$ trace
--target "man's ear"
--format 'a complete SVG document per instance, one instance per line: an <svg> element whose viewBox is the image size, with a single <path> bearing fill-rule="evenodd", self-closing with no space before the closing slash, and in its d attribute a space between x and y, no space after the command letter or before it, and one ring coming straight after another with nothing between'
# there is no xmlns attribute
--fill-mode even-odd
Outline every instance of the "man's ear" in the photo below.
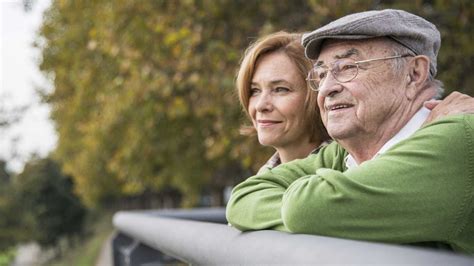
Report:
<svg viewBox="0 0 474 266"><path fill-rule="evenodd" d="M420 55L413 57L409 63L409 67L407 75L407 91L406 91L408 99L413 99L417 94L421 92L424 87L425 82L428 78L429 75L430 61L428 57L423 55Z"/></svg>

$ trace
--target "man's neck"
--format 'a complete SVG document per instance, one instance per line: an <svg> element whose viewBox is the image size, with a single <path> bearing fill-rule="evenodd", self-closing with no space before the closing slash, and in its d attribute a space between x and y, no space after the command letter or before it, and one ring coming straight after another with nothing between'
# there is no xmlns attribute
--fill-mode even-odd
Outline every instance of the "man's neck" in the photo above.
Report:
<svg viewBox="0 0 474 266"><path fill-rule="evenodd" d="M383 146L386 142L387 143L397 132L395 127L393 130L382 132L384 134L376 135L371 135L367 134L361 138L355 138L344 140L338 141L347 151L354 159L357 164L359 164L368 160L372 159ZM398 130L402 128L399 126Z"/></svg>
<svg viewBox="0 0 474 266"><path fill-rule="evenodd" d="M397 115L392 115L391 119L387 119L383 125L380 125L379 130L373 134L359 134L359 136L338 141L348 152L352 156L354 161L359 164L373 158L384 146L388 142L398 133L402 130L421 108L423 104L404 108L400 110Z"/></svg>

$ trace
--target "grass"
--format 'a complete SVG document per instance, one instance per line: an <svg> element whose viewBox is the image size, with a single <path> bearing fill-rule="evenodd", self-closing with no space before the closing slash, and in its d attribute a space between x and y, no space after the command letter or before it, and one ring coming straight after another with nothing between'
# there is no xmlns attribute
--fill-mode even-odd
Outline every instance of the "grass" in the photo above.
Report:
<svg viewBox="0 0 474 266"><path fill-rule="evenodd" d="M15 256L16 249L14 248L12 248L5 251L1 252L0 253L0 266L6 266L10 265L10 264L13 260Z"/></svg>
<svg viewBox="0 0 474 266"><path fill-rule="evenodd" d="M78 243L77 242L76 246L65 251L61 257L54 260L45 265L56 266L94 266L100 253L103 244L111 234L114 231L111 223L112 215L108 213L98 215L99 217L94 221L89 223L89 227L93 230L88 236Z"/></svg>

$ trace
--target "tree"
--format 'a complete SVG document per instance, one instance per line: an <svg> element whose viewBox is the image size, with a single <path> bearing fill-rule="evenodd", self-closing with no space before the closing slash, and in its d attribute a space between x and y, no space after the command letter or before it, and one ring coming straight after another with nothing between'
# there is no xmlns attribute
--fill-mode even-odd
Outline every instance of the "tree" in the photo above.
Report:
<svg viewBox="0 0 474 266"><path fill-rule="evenodd" d="M0 159L0 186L2 186L2 187L8 184L9 184L10 180L10 174L7 169L6 166L6 161Z"/></svg>
<svg viewBox="0 0 474 266"><path fill-rule="evenodd" d="M0 159L0 239L0 251L4 251L16 246L16 244L29 240L29 237L33 234L33 230L29 223L31 219L27 219L27 216L23 210L19 199L18 194L13 182L14 179L6 168L6 162Z"/></svg>
<svg viewBox="0 0 474 266"><path fill-rule="evenodd" d="M16 176L15 181L15 186L17 193L17 197L21 206L19 213L21 213L25 224L31 228L31 234L28 238L36 241L43 246L54 246L63 237L70 237L81 233L86 211L78 199L73 193L73 185L72 178L61 173L60 167L57 163L47 157L46 159L36 159L27 163L23 172Z"/></svg>
<svg viewBox="0 0 474 266"><path fill-rule="evenodd" d="M0 217L2 217L0 220L0 251L4 251L5 249L13 247L17 243L21 240L23 235L21 225L18 220L17 211L16 198L10 182L10 174L6 168L6 162L0 159Z"/></svg>
<svg viewBox="0 0 474 266"><path fill-rule="evenodd" d="M470 41L472 6L471 1L413 1L408 4L391 1L332 1L302 0L287 2L277 1L193 0L171 1L81 1L63 0L54 2L45 17L38 44L42 50L41 70L54 82L54 91L45 95L45 100L52 105L52 117L58 129L59 141L54 157L63 163L65 172L74 176L77 194L91 207L106 199L126 195L138 195L146 191L158 192L167 187L179 188L185 199L185 205L194 205L201 190L221 191L223 186L234 184L261 165L272 151L260 147L254 138L244 138L238 134L239 127L245 119L239 107L233 84L241 55L250 42L263 34L284 29L290 31L308 31L346 14L370 9L399 7L423 16L438 24L444 40L438 64L441 78L445 80L448 90L457 89L473 95L472 78L469 73L473 52Z"/></svg>
<svg viewBox="0 0 474 266"><path fill-rule="evenodd" d="M5 130L3 129L7 128L20 120L22 115L28 108L27 106L19 106L12 108L8 108L2 105L0 105L0 130ZM8 96L1 95L1 97L6 97Z"/></svg>

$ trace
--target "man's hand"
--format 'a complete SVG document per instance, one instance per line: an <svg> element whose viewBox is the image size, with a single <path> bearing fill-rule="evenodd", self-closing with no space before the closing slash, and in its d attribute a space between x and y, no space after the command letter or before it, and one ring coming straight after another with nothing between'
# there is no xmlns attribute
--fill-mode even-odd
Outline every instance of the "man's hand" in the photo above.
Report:
<svg viewBox="0 0 474 266"><path fill-rule="evenodd" d="M428 118L423 125L425 125L434 121L440 118L448 115L463 114L474 114L474 98L468 95L458 92L454 91L443 100L432 100L424 102L424 106L432 111Z"/></svg>

